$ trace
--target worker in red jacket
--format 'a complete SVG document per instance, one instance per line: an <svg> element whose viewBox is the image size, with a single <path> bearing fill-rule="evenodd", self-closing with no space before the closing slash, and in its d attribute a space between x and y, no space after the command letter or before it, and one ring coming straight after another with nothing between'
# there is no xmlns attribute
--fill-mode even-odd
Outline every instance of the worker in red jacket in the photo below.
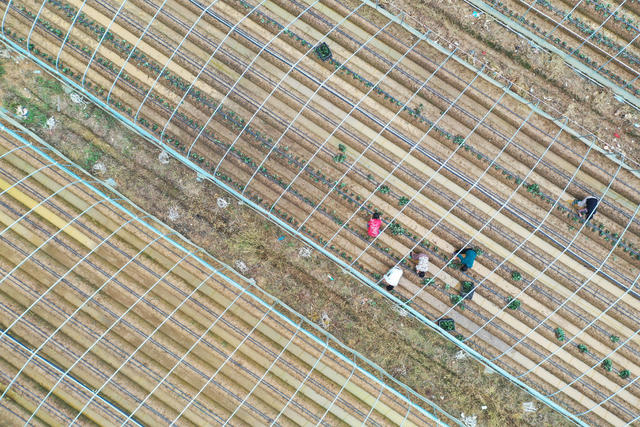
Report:
<svg viewBox="0 0 640 427"><path fill-rule="evenodd" d="M379 235L382 224L382 222L380 219L380 214L376 212L368 222L368 235L372 237L375 237Z"/></svg>

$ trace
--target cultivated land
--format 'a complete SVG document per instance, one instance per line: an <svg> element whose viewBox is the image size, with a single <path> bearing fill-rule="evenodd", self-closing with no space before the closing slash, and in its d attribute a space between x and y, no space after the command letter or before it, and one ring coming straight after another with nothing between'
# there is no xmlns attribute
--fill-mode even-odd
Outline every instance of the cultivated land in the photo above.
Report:
<svg viewBox="0 0 640 427"><path fill-rule="evenodd" d="M640 88L638 80L640 76L640 43L636 40L640 34L640 3L636 1L623 1L613 5L598 0L580 1L552 1L544 0L531 3L518 0L498 1L487 2L495 7L500 12L524 25L538 36L551 42L570 56L574 56L594 70L612 80L616 86L623 88L635 96L640 95Z"/></svg>
<svg viewBox="0 0 640 427"><path fill-rule="evenodd" d="M511 19L532 31L531 36L526 38L503 28L504 22L500 22L464 1L421 0L417 1L394 0L380 2L381 6L395 12L402 10L407 13L406 21L418 27L437 28L439 34L447 39L449 48L459 47L464 49L475 64L487 63L492 70L498 70L508 80L514 82L513 90L530 100L542 100L541 107L555 115L563 114L598 136L600 145L609 152L622 153L637 164L640 160L640 112L630 106L616 100L611 90L600 87L566 66L559 55L551 54L540 48L536 41L545 40L565 52L567 56L585 40L585 52L593 51L592 56L609 58L595 66L589 58L580 58L581 51L574 52L572 57L600 73L613 84L623 87L612 75L637 75L639 69L634 52L638 49L637 26L628 28L619 21L624 16L633 16L632 10L637 8L638 2L624 2L617 16L607 19L609 13L600 1L572 2L538 2L476 2L491 5L505 14L497 17L507 21ZM634 42L620 46L630 48L628 54L610 55L612 41L606 38L610 28L631 37ZM573 15L591 17L580 24ZM557 14L571 12L571 17L564 20ZM515 9L522 11L529 8L529 12L518 14ZM611 5L609 10L615 10L618 5ZM589 36L592 30L598 34ZM560 30L552 30L557 25Z"/></svg>
<svg viewBox="0 0 640 427"><path fill-rule="evenodd" d="M39 12L39 2L14 2L4 26L14 41L29 43L33 54L57 65L59 70L109 102L194 163L264 206L374 279L418 245L431 253L436 279L425 283L409 273L397 291L402 298L412 297L411 306L433 320L445 315L457 320L456 334L503 367L577 411L591 411L589 420L622 424L637 417L639 389L634 381L639 361L637 295L630 291L638 273L638 178L572 136L567 123L547 120L451 55L387 22L382 32L376 12L363 6L357 13L337 2L302 4L291 2L269 2L243 19L255 5L238 2L219 2L210 10L198 2L166 5L159 11L151 1L127 2L110 26L118 6L107 2L85 5L62 50L60 46L81 2L50 2ZM470 239L485 251L469 276L448 265L450 253ZM588 194L605 195L596 222L583 225L571 212L570 201ZM366 237L365 222L375 208L394 221L374 243ZM323 63L309 50L326 34L335 59ZM462 302L457 296L462 280L475 282L475 294ZM599 366L602 359L612 360L611 373ZM512 297L522 302L518 310L508 309ZM40 16L30 36L33 17ZM285 30L281 27L302 15Z"/></svg>
<svg viewBox="0 0 640 427"><path fill-rule="evenodd" d="M59 166L68 162L58 157L48 157L24 144L38 144L31 139L21 141L2 131L0 138L0 177L2 237L0 252L2 292L0 369L3 416L8 424L58 425L78 422L82 425L162 425L175 421L180 425L211 425L228 421L234 425L262 425L274 422L283 425L323 424L334 425L437 425L425 412L372 377L356 364L367 363L327 336L313 336L298 327L311 328L310 324L223 264L179 236L175 232L117 196L101 194L84 182L93 178L71 166L71 173ZM97 190L109 194L109 190L99 185ZM332 348L345 352L343 357Z"/></svg>
<svg viewBox="0 0 640 427"><path fill-rule="evenodd" d="M159 151L96 107L74 104L58 82L40 74L40 69L27 61L3 63L6 73L1 81L2 105L6 106L18 101L32 112L23 123L100 179L113 178L121 193L141 204L145 210L162 219L210 253L217 253L222 261L233 266L239 259L247 264L246 275L255 278L257 283L358 351L365 354L397 379L409 385L420 394L438 402L442 408L455 415L464 414L477 416L479 425L568 425L562 416L538 402L536 413L524 413L522 404L535 399L498 375L485 372L485 368L470 358L458 359L456 347L417 320L406 316L372 289L348 275L325 257L315 252L308 258L299 256L300 243L264 219L248 206L235 203L229 195L207 181L197 182L195 173L188 167L173 160L166 164L159 162ZM58 122L52 131L42 127L50 116ZM217 206L218 197L233 202L223 209ZM180 214L177 220L168 214L172 208ZM278 240L284 234L285 240Z"/></svg>

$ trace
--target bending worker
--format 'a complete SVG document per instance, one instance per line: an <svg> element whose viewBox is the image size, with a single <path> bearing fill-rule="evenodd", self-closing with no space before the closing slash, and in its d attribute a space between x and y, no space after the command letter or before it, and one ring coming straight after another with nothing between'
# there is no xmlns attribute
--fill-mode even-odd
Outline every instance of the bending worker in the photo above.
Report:
<svg viewBox="0 0 640 427"><path fill-rule="evenodd" d="M425 277L425 273L429 270L429 258L426 253L419 251L412 251L410 254L410 259L416 263L415 268L416 271L421 278Z"/></svg>
<svg viewBox="0 0 640 427"><path fill-rule="evenodd" d="M578 215L588 221L595 214L599 201L596 197L589 196L581 201L576 200L572 203L577 207Z"/></svg>
<svg viewBox="0 0 640 427"><path fill-rule="evenodd" d="M462 264L461 271L466 271L472 267L476 259L477 253L474 249L470 248L465 248L455 252L453 256L457 256Z"/></svg>

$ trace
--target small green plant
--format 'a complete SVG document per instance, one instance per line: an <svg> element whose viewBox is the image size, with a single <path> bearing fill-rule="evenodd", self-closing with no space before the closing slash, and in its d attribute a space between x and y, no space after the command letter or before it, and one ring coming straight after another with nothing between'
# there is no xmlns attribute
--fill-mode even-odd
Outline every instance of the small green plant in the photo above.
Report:
<svg viewBox="0 0 640 427"><path fill-rule="evenodd" d="M464 281L462 282L461 283L461 295L464 296L471 292L472 291L474 287L473 282L468 281Z"/></svg>
<svg viewBox="0 0 640 427"><path fill-rule="evenodd" d="M539 185L534 183L535 184L530 184L526 186L526 188L529 193L536 194L540 194L540 190Z"/></svg>
<svg viewBox="0 0 640 427"><path fill-rule="evenodd" d="M612 362L610 359L607 359L603 360L601 365L605 371L610 372L612 369Z"/></svg>
<svg viewBox="0 0 640 427"><path fill-rule="evenodd" d="M422 279L421 283L425 286L428 286L434 283L435 281L435 279L431 277L426 278Z"/></svg>
<svg viewBox="0 0 640 427"><path fill-rule="evenodd" d="M588 352L588 348L587 346L583 344L579 344L577 347L578 349L581 353L585 353Z"/></svg>
<svg viewBox="0 0 640 427"><path fill-rule="evenodd" d="M618 373L618 374L620 378L625 379L629 377L630 375L630 371L626 369L622 370Z"/></svg>
<svg viewBox="0 0 640 427"><path fill-rule="evenodd" d="M508 308L512 310L517 310L519 309L521 304L520 300L510 297L509 300Z"/></svg>
<svg viewBox="0 0 640 427"><path fill-rule="evenodd" d="M521 280L522 278L522 277L521 273L517 271L513 271L511 275L511 278L516 282Z"/></svg>
<svg viewBox="0 0 640 427"><path fill-rule="evenodd" d="M554 330L556 338L560 341L564 341L565 339L565 333L563 329L559 327Z"/></svg>
<svg viewBox="0 0 640 427"><path fill-rule="evenodd" d="M346 155L342 153L338 153L340 154L336 154L333 158L333 161L337 163L343 163L346 159Z"/></svg>
<svg viewBox="0 0 640 427"><path fill-rule="evenodd" d="M450 299L451 303L455 305L458 304L458 307L462 310L466 309L465 308L462 296L454 294L450 294Z"/></svg>
<svg viewBox="0 0 640 427"><path fill-rule="evenodd" d="M616 343L620 341L620 337L614 335L610 335L610 340L615 343Z"/></svg>
<svg viewBox="0 0 640 427"><path fill-rule="evenodd" d="M453 331L455 328L455 323L453 320L449 319L444 319L446 320L440 320L438 323L438 324L443 330L448 331Z"/></svg>
<svg viewBox="0 0 640 427"><path fill-rule="evenodd" d="M389 187L385 185L384 185L379 188L380 193L384 194L388 194L390 191Z"/></svg>
<svg viewBox="0 0 640 427"><path fill-rule="evenodd" d="M464 339L463 335L462 334L458 334L454 337L457 339L461 341L465 340Z"/></svg>
<svg viewBox="0 0 640 427"><path fill-rule="evenodd" d="M410 199L404 196L400 197L398 202L399 206L403 206L409 203Z"/></svg>
<svg viewBox="0 0 640 427"><path fill-rule="evenodd" d="M389 225L389 227L390 231L395 235L404 234L406 230L398 223L396 222L394 222Z"/></svg>
<svg viewBox="0 0 640 427"><path fill-rule="evenodd" d="M462 263L456 260L453 260L449 263L449 267L453 269L454 270L458 270L462 267Z"/></svg>
<svg viewBox="0 0 640 427"><path fill-rule="evenodd" d="M343 144L339 144L338 146L338 150L343 153L347 152L346 151L346 146Z"/></svg>
<svg viewBox="0 0 640 427"><path fill-rule="evenodd" d="M331 58L332 54L330 49L328 45L327 44L323 42L315 48L315 52L319 59L323 61L325 61Z"/></svg>
<svg viewBox="0 0 640 427"><path fill-rule="evenodd" d="M462 135L458 135L453 138L453 142L458 145L461 145L464 141L464 137L460 136Z"/></svg>

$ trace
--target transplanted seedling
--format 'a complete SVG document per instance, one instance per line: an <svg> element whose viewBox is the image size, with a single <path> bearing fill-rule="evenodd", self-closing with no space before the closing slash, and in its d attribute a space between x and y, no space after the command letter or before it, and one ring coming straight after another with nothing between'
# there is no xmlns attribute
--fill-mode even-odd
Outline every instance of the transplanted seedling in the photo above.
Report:
<svg viewBox="0 0 640 427"><path fill-rule="evenodd" d="M396 222L394 222L389 225L389 230L395 235L404 234L406 230L398 223Z"/></svg>
<svg viewBox="0 0 640 427"><path fill-rule="evenodd" d="M409 203L410 199L404 196L400 197L398 202L399 206L403 206Z"/></svg>
<svg viewBox="0 0 640 427"><path fill-rule="evenodd" d="M508 308L512 310L518 310L521 304L520 300L510 297L509 300Z"/></svg>
<svg viewBox="0 0 640 427"><path fill-rule="evenodd" d="M342 153L339 153L333 157L333 161L337 163L343 163L346 159L346 155Z"/></svg>
<svg viewBox="0 0 640 427"><path fill-rule="evenodd" d="M422 283L423 285L428 286L434 283L435 279L431 277L430 277L422 279Z"/></svg>
<svg viewBox="0 0 640 427"><path fill-rule="evenodd" d="M450 295L450 300L452 304L456 305L456 303L461 310L465 310L465 306L463 301L463 297L459 295L453 294Z"/></svg>
<svg viewBox="0 0 640 427"><path fill-rule="evenodd" d="M448 331L453 331L455 328L455 323L453 319L439 319L437 323L443 330Z"/></svg>

